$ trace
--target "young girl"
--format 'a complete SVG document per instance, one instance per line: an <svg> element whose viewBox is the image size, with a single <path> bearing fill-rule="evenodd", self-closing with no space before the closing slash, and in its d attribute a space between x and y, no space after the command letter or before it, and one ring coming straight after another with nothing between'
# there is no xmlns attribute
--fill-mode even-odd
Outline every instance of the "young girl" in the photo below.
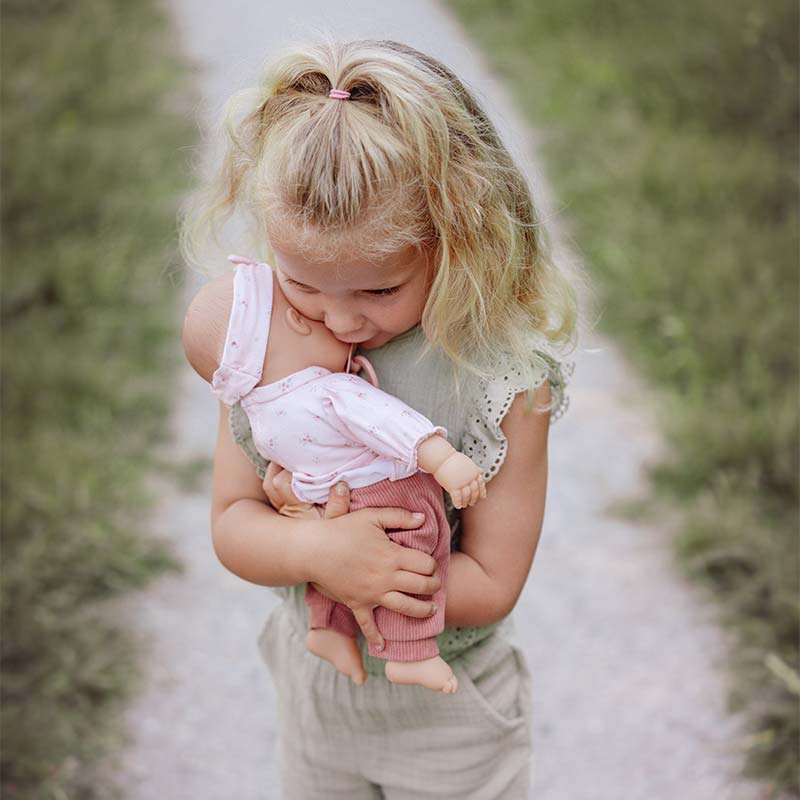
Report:
<svg viewBox="0 0 800 800"><path fill-rule="evenodd" d="M267 619L258 644L277 691L283 798L527 798L530 754L530 676L508 617L525 583L539 541L546 492L548 424L566 408L564 355L575 342L575 290L553 265L525 182L482 110L457 78L438 61L396 41L326 42L295 49L272 65L260 88L237 95L227 114L228 148L218 174L191 201L181 232L186 261L199 264L208 231L216 231L235 208L252 222L253 249L265 252L289 301L305 316L322 322L343 342L357 343L373 364L382 388L447 429L450 443L476 461L491 486L486 500L459 512L447 506L453 530L444 631L438 639L440 653L458 675L459 691L450 695L389 682L366 644L381 645L371 612L378 606L420 618L435 612L427 598L440 587L431 555L392 543L384 531L419 527L408 510L395 508L347 510L347 496L331 492L325 519L280 516L264 496L263 479L277 508L287 499L286 480L257 455L242 407L221 405L212 497L212 538L220 562L245 580L277 588L284 602ZM359 686L304 648L309 613L303 599L306 582L352 610L365 636L360 644L369 680ZM230 292L230 273L209 284L209 292ZM226 320L207 319L223 330Z"/></svg>

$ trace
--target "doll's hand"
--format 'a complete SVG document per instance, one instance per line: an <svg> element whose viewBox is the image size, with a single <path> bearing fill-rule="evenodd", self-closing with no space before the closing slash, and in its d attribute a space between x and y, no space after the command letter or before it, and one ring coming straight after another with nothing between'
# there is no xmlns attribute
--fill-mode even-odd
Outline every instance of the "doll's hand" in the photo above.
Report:
<svg viewBox="0 0 800 800"><path fill-rule="evenodd" d="M295 495L291 487L292 474L277 463L270 462L262 485L265 493L271 504L280 514L288 517L318 519L322 514L322 507L300 501Z"/></svg>
<svg viewBox="0 0 800 800"><path fill-rule="evenodd" d="M455 509L475 505L478 500L486 497L486 490L485 481L481 470L470 458L459 452L453 452L439 467L434 473L435 479L451 496Z"/></svg>

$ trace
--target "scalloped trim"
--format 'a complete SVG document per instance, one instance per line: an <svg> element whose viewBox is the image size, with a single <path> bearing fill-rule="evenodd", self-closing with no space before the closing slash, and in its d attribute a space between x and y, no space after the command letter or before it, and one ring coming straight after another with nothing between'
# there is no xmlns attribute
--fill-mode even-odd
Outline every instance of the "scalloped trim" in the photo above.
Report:
<svg viewBox="0 0 800 800"><path fill-rule="evenodd" d="M245 411L242 407L240 402L236 402L230 408L228 419L230 432L235 443L240 446L253 464L260 479L264 480L269 462L261 456L255 448L253 440L251 427Z"/></svg>
<svg viewBox="0 0 800 800"><path fill-rule="evenodd" d="M494 378L481 380L478 385L478 392L470 404L462 441L462 451L476 462L483 471L484 479L488 482L498 473L504 462L508 446L507 439L500 426L516 395L528 389L528 384L524 382L521 370L506 356L500 359L498 372ZM565 390L574 369L574 362L560 362L547 353L537 350L547 363L548 369L542 369L537 377L536 388L549 379L555 401L550 416L551 424L561 418L569 406L569 398Z"/></svg>

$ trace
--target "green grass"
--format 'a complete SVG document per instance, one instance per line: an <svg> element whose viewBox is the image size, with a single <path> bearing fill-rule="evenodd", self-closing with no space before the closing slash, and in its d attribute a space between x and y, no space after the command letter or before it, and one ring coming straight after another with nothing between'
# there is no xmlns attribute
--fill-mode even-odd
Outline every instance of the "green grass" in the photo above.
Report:
<svg viewBox="0 0 800 800"><path fill-rule="evenodd" d="M672 456L652 471L652 508L682 509L676 537L676 557L686 572L708 585L719 601L720 617L734 632L732 707L746 710L753 735L745 742L747 774L765 778L773 787L797 793L800 744L798 524L798 163L798 9L790 0L761 5L745 0L670 3L576 0L451 0L450 4L508 82L519 103L543 135L543 154L576 244L595 278L603 311L600 328L618 339L633 364L660 390L659 416Z"/></svg>
<svg viewBox="0 0 800 800"><path fill-rule="evenodd" d="M155 0L8 0L2 4L2 264L2 422L3 563L2 572L2 793L5 798L115 797L115 787L97 784L93 769L121 743L120 710L138 685L140 670L135 644L104 610L104 602L179 566L167 543L149 532L148 512L154 501L152 477L174 473L165 440L172 376L179 363L175 230L175 211L188 171L179 147L193 138L185 109L175 108L181 68L169 53L166 22Z"/></svg>

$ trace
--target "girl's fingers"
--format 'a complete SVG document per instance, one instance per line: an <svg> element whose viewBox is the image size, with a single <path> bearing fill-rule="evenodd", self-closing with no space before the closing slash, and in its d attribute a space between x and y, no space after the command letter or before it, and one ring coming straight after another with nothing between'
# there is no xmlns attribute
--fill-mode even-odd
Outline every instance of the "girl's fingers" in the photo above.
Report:
<svg viewBox="0 0 800 800"><path fill-rule="evenodd" d="M462 491L459 489L455 489L452 495L453 504L455 508L462 508Z"/></svg>
<svg viewBox="0 0 800 800"><path fill-rule="evenodd" d="M385 529L390 528L410 529L419 528L424 521L424 514L418 513L413 513L405 509L388 507L383 508L369 509L368 513L374 514L376 522Z"/></svg>
<svg viewBox="0 0 800 800"><path fill-rule="evenodd" d="M357 622L367 642L380 649L383 647L383 640L374 620L373 608L369 606L356 606L351 609Z"/></svg>
<svg viewBox="0 0 800 800"><path fill-rule="evenodd" d="M350 499L348 483L340 481L331 488L325 510L324 519L330 519L345 515L349 512Z"/></svg>
<svg viewBox="0 0 800 800"><path fill-rule="evenodd" d="M431 616L435 611L435 604L428 600L422 600L410 597L400 592L392 591L386 593L381 599L381 606L389 610L409 616L417 618L426 618Z"/></svg>
<svg viewBox="0 0 800 800"><path fill-rule="evenodd" d="M407 571L398 571L395 576L395 583L396 591L409 594L431 595L438 591L441 587L441 579L437 574L430 577Z"/></svg>
<svg viewBox="0 0 800 800"><path fill-rule="evenodd" d="M420 574L426 576L432 576L436 570L437 565L436 561L432 556L421 551L395 544L399 551L399 560L398 569L401 571L406 571Z"/></svg>

